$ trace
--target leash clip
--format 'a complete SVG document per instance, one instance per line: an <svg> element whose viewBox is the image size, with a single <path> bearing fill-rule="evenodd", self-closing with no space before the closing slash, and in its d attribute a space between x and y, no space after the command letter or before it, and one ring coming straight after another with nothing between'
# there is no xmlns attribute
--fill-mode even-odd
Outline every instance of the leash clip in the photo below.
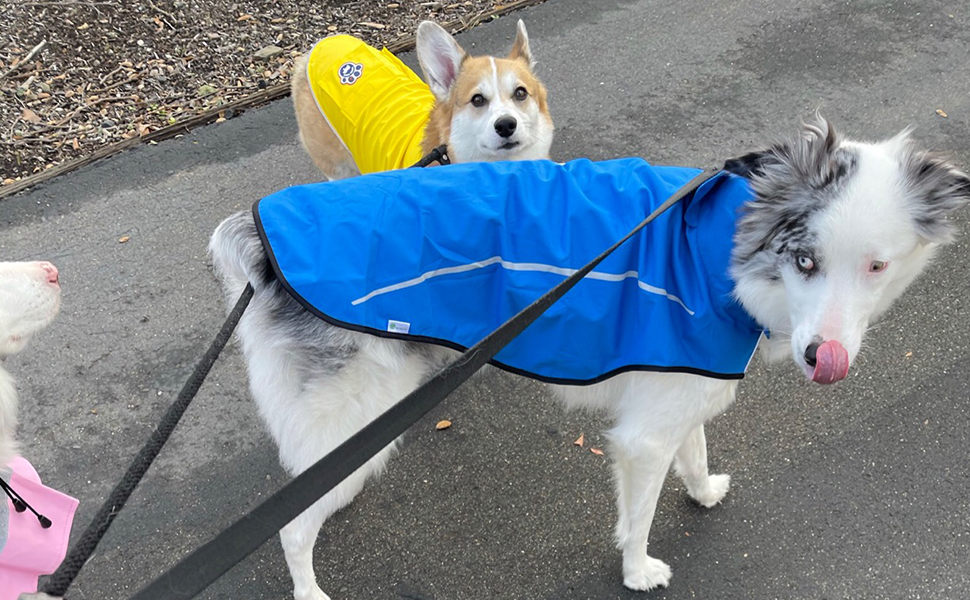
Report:
<svg viewBox="0 0 970 600"><path fill-rule="evenodd" d="M447 165L452 163L447 153L447 146L444 144L435 148L411 167L426 167L436 160L441 165Z"/></svg>

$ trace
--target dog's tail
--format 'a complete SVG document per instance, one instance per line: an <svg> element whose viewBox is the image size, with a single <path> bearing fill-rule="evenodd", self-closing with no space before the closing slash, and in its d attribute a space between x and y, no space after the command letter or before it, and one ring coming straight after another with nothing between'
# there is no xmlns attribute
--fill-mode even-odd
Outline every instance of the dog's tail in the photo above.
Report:
<svg viewBox="0 0 970 600"><path fill-rule="evenodd" d="M247 283L251 283L257 292L275 280L270 267L268 258L258 234L253 216L250 211L244 211L235 214L224 220L215 230L209 244L209 249L217 275L222 280L228 303L232 308Z"/></svg>

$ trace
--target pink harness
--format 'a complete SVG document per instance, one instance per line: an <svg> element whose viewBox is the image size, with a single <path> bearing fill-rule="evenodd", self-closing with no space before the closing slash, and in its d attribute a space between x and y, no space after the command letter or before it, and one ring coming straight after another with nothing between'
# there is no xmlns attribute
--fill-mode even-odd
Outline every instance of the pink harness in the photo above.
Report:
<svg viewBox="0 0 970 600"><path fill-rule="evenodd" d="M43 485L33 466L24 457L17 457L7 466L13 470L9 480L3 479L10 491L9 495L0 490L0 497L6 504L8 522L6 539L0 539L0 600L17 600L20 594L37 592L38 575L53 573L64 559L68 545L72 523L78 500ZM51 524L45 528L42 523L47 522L32 511L48 519ZM15 503L11 495L23 501L29 508L19 502Z"/></svg>

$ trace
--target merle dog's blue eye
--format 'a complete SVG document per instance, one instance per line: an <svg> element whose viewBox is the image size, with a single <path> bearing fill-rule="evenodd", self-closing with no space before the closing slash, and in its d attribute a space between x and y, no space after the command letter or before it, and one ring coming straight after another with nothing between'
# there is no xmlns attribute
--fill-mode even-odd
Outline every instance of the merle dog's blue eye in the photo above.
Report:
<svg viewBox="0 0 970 600"><path fill-rule="evenodd" d="M809 273L814 271L816 267L815 262L810 256L803 254L796 256L796 263L799 269L805 273Z"/></svg>

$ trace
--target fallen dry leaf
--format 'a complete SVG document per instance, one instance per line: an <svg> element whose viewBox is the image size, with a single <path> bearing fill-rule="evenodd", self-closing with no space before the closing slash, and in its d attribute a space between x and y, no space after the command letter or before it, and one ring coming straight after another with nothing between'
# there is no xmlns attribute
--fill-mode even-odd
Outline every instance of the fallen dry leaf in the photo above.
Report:
<svg viewBox="0 0 970 600"><path fill-rule="evenodd" d="M584 434L581 433L581 434L578 439L576 439L573 443L578 446L582 447L584 444Z"/></svg>
<svg viewBox="0 0 970 600"><path fill-rule="evenodd" d="M448 420L440 420L436 425L436 430L441 430L446 429L452 426L452 422Z"/></svg>
<svg viewBox="0 0 970 600"><path fill-rule="evenodd" d="M2 180L2 185L9 185L14 183L14 180L10 178L9 178Z"/></svg>
<svg viewBox="0 0 970 600"><path fill-rule="evenodd" d="M245 21L249 20L253 18L251 14L241 14L237 19L237 21Z"/></svg>
<svg viewBox="0 0 970 600"><path fill-rule="evenodd" d="M600 456L604 455L604 452L602 450L595 448L590 448L590 452L592 452L592 453Z"/></svg>
<svg viewBox="0 0 970 600"><path fill-rule="evenodd" d="M33 111L27 108L25 108L22 113L21 118L23 120L29 122L33 124L38 124L41 122L41 118Z"/></svg>
<svg viewBox="0 0 970 600"><path fill-rule="evenodd" d="M941 109L936 109L936 114L943 118L947 118L948 116L946 112L945 112Z"/></svg>
<svg viewBox="0 0 970 600"><path fill-rule="evenodd" d="M125 243L130 240L130 236L124 236L118 239L119 243Z"/></svg>
<svg viewBox="0 0 970 600"><path fill-rule="evenodd" d="M912 357L913 353L912 351L908 351L905 355L906 358Z"/></svg>

